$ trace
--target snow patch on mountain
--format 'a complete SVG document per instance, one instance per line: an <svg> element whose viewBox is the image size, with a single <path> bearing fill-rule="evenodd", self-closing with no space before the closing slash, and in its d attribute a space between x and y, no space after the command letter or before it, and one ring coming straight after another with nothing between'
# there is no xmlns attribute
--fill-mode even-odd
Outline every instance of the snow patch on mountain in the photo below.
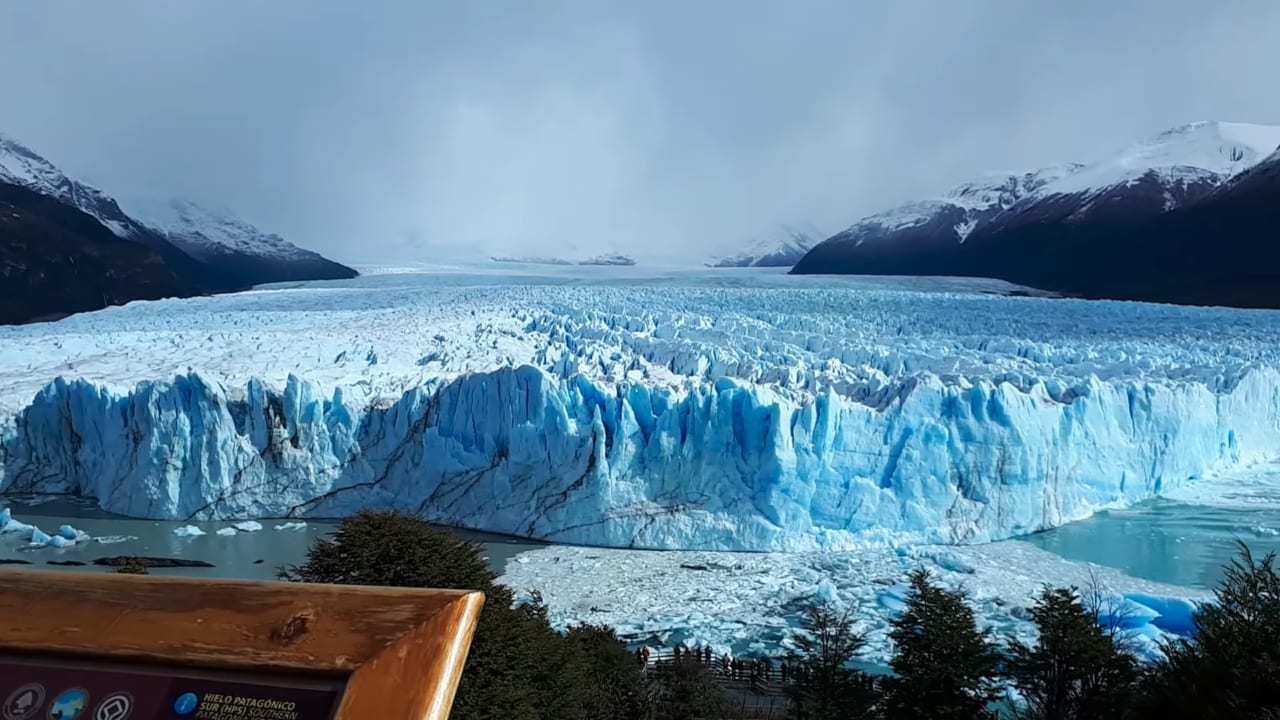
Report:
<svg viewBox="0 0 1280 720"><path fill-rule="evenodd" d="M13 139L0 135L0 180L25 187L37 193L51 197L93 216L119 237L130 239L139 234L141 229L134 221L123 213L113 198L96 188L71 178L44 157Z"/></svg>
<svg viewBox="0 0 1280 720"><path fill-rule="evenodd" d="M1080 172L1085 166L1073 162L1021 173L992 173L980 179L959 185L944 195L943 201L972 212L982 212L1007 209L1044 188Z"/></svg>
<svg viewBox="0 0 1280 720"><path fill-rule="evenodd" d="M773 233L756 237L738 251L711 260L708 265L712 267L788 267L793 265L806 253L827 236L810 222L794 225L782 225Z"/></svg>
<svg viewBox="0 0 1280 720"><path fill-rule="evenodd" d="M637 263L632 257L619 253L603 253L589 256L578 261L578 265L591 266L632 266Z"/></svg>
<svg viewBox="0 0 1280 720"><path fill-rule="evenodd" d="M976 219L967 219L967 220L954 226L954 229L961 243L963 243L977 226L978 222Z"/></svg>
<svg viewBox="0 0 1280 720"><path fill-rule="evenodd" d="M566 257L535 255L491 255L489 260L498 263L556 266L604 266L627 267L636 265L636 259L620 253L605 253L581 257Z"/></svg>
<svg viewBox="0 0 1280 720"><path fill-rule="evenodd" d="M1200 121L1174 128L1137 143L1051 183L1042 190L1045 195L1096 191L1133 181L1149 173L1155 173L1162 182L1168 185L1206 180L1217 184L1253 166L1280 147L1280 126L1209 121Z"/></svg>
<svg viewBox="0 0 1280 720"><path fill-rule="evenodd" d="M1089 198L1149 175L1165 187L1165 211L1179 207L1188 187L1219 185L1263 160L1280 148L1280 126L1218 122L1198 122L1174 128L1091 164L1067 163L1021 173L997 173L957 186L940 197L915 201L864 217L832 239L842 242L852 241L857 247L869 241L893 240L894 234L946 218L959 244L992 221L1054 196L1079 195L1083 198L1075 217L1082 217L1090 211Z"/></svg>
<svg viewBox="0 0 1280 720"><path fill-rule="evenodd" d="M124 205L130 215L165 234L173 243L197 259L208 260L227 253L282 260L308 259L318 257L315 253L298 247L278 235L262 231L237 216L225 207L210 208L186 199L138 195L125 198Z"/></svg>

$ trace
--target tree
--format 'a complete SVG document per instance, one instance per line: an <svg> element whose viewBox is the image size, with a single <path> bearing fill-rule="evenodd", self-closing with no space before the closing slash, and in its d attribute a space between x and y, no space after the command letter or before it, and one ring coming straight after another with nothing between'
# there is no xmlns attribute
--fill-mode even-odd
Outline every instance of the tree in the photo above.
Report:
<svg viewBox="0 0 1280 720"><path fill-rule="evenodd" d="M1214 592L1214 601L1200 605L1194 615L1196 630L1193 636L1175 640L1164 645L1164 658L1152 666L1143 678L1139 717L1169 720L1180 718L1224 719L1229 718L1280 719L1280 583L1274 551L1258 561L1242 542L1237 556L1226 568L1225 576Z"/></svg>
<svg viewBox="0 0 1280 720"><path fill-rule="evenodd" d="M613 720L617 718L641 718L647 715L649 703L649 690L643 668L634 653L630 652L611 629L605 626L579 625L569 629L564 640L565 660L558 680L570 697L565 698L563 718L578 720Z"/></svg>
<svg viewBox="0 0 1280 720"><path fill-rule="evenodd" d="M725 691L699 657L687 652L668 662L664 662L657 668L653 677L656 720L721 720L727 713L729 705Z"/></svg>
<svg viewBox="0 0 1280 720"><path fill-rule="evenodd" d="M904 613L894 621L890 636L895 646L895 654L891 662L895 675L884 680L886 715L892 719L967 719L995 717L987 707L999 697L997 678L1000 657L986 633L978 631L973 610L968 606L964 592L944 589L934 583L926 570L918 570L909 575L910 587Z"/></svg>
<svg viewBox="0 0 1280 720"><path fill-rule="evenodd" d="M795 634L793 639L797 649L787 658L794 673L792 683L786 688L795 720L853 720L875 717L878 696L873 678L849 665L865 643L865 638L854 630L853 621L849 613L838 613L826 605L807 609L802 632Z"/></svg>
<svg viewBox="0 0 1280 720"><path fill-rule="evenodd" d="M332 538L314 542L303 565L281 570L282 579L305 582L480 590L487 596L457 692L451 717L461 720L505 720L509 718L597 718L596 708L632 708L611 696L616 687L631 687L619 674L618 652L626 653L625 647L612 636L595 629L581 631L570 639L552 630L544 607L537 601L515 605L511 590L497 583L478 546L411 516L392 512L364 512L344 520ZM595 672L614 679L602 686L592 679ZM624 712L608 718L641 718ZM604 659L610 661L602 667L592 663ZM604 693L606 697L596 697L592 691ZM637 677L642 672L633 664Z"/></svg>
<svg viewBox="0 0 1280 720"><path fill-rule="evenodd" d="M1005 673L1026 703L1015 714L1025 720L1103 720L1130 717L1129 708L1138 673L1135 659L1120 647L1116 636L1101 625L1096 611L1086 608L1076 589L1046 588L1029 611L1040 634L1034 648L1016 641L1011 644Z"/></svg>

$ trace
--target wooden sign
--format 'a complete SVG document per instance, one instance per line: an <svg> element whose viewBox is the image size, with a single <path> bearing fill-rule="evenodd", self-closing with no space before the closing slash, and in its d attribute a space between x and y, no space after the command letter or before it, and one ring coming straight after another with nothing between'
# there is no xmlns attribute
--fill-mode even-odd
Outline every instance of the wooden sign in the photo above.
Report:
<svg viewBox="0 0 1280 720"><path fill-rule="evenodd" d="M403 720L441 720L447 718L483 599L478 592L7 570L0 572L0 720Z"/></svg>

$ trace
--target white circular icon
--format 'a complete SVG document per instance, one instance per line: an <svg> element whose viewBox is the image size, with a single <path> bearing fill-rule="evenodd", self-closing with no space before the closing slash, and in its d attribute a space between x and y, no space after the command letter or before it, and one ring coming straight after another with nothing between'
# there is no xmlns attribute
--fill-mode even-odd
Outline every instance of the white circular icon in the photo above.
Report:
<svg viewBox="0 0 1280 720"><path fill-rule="evenodd" d="M5 720L27 720L35 715L44 702L46 694L45 688L36 682L19 687L10 694L0 708L0 716Z"/></svg>
<svg viewBox="0 0 1280 720"><path fill-rule="evenodd" d="M94 720L126 720L131 716L133 708L133 697L127 692L114 692L104 698L100 703L95 711Z"/></svg>

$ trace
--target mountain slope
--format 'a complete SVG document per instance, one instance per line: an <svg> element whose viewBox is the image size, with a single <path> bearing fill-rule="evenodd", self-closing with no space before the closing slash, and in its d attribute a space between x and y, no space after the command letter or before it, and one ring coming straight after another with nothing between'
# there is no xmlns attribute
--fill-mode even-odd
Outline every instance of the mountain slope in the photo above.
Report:
<svg viewBox="0 0 1280 720"><path fill-rule="evenodd" d="M782 224L775 233L759 237L736 253L714 259L707 263L709 267L792 267L811 249L820 242L823 233L811 224L803 224L797 227Z"/></svg>
<svg viewBox="0 0 1280 720"><path fill-rule="evenodd" d="M183 281L154 249L116 236L96 218L62 202L10 182L0 181L0 323L13 323L103 308L132 300L194 295L200 291Z"/></svg>
<svg viewBox="0 0 1280 720"><path fill-rule="evenodd" d="M327 259L317 253L300 248L277 235L264 232L225 209L210 209L184 199L131 198L125 202L131 214L165 235L170 242L201 262L233 277L242 284L251 285L281 281L352 278L357 275L355 270Z"/></svg>
<svg viewBox="0 0 1280 720"><path fill-rule="evenodd" d="M115 199L100 190L70 177L36 152L14 140L0 135L0 182L24 188L86 214L119 239L149 248L176 279L167 294L181 296L240 290L256 284L280 281L343 278L355 277L356 271L290 244L278 236L264 233L225 211L213 212L183 200L164 203L168 210L157 212L154 226L123 210ZM37 249L20 236L0 235L11 262L39 266L50 258L35 254L24 260L16 255L20 248L33 253ZM150 291L159 285L149 285L131 297L123 287L114 287L109 305L134 299L165 296ZM88 252L85 236L81 233L58 239L57 245L73 259L78 249ZM74 312L84 302L67 302L68 310L50 312ZM53 232L62 225L46 225L43 232Z"/></svg>
<svg viewBox="0 0 1280 720"><path fill-rule="evenodd" d="M204 265L170 242L163 234L145 226L127 215L113 198L98 189L71 178L50 162L29 148L0 134L0 181L22 186L75 208L95 218L116 236L151 248L170 266L178 278L195 294L238 289L244 285L227 274Z"/></svg>
<svg viewBox="0 0 1280 720"><path fill-rule="evenodd" d="M1197 202L1172 211L1124 232L1099 232L1089 238L1094 251L1115 265L1145 263L1149 269L1139 283L1114 273L1097 276L1079 292L1093 296L1252 307L1280 307L1280 150L1268 159L1234 177ZM1110 247L1111 255L1103 255Z"/></svg>
<svg viewBox="0 0 1280 720"><path fill-rule="evenodd" d="M1025 182L1013 186L982 183L963 186L941 200L914 204L865 219L816 247L792 271L798 273L827 273L985 276L1086 296L1178 302L1280 305L1280 285L1270 285L1270 280L1250 281L1248 293L1236 292L1228 279L1240 267L1257 267L1267 256L1274 235L1256 214L1268 212L1266 201L1254 201L1248 218L1237 221L1223 214L1241 211L1245 204L1225 198L1236 193L1234 177L1243 178L1280 144L1279 127L1225 123L1193 123L1164 133L1091 165L1069 165L1024 175ZM1276 188L1258 179L1253 193L1280 202ZM1177 244L1161 244L1161 234L1179 237ZM1227 228L1244 235L1225 239ZM1206 268L1219 274L1204 278ZM1235 257L1221 256L1228 247Z"/></svg>

